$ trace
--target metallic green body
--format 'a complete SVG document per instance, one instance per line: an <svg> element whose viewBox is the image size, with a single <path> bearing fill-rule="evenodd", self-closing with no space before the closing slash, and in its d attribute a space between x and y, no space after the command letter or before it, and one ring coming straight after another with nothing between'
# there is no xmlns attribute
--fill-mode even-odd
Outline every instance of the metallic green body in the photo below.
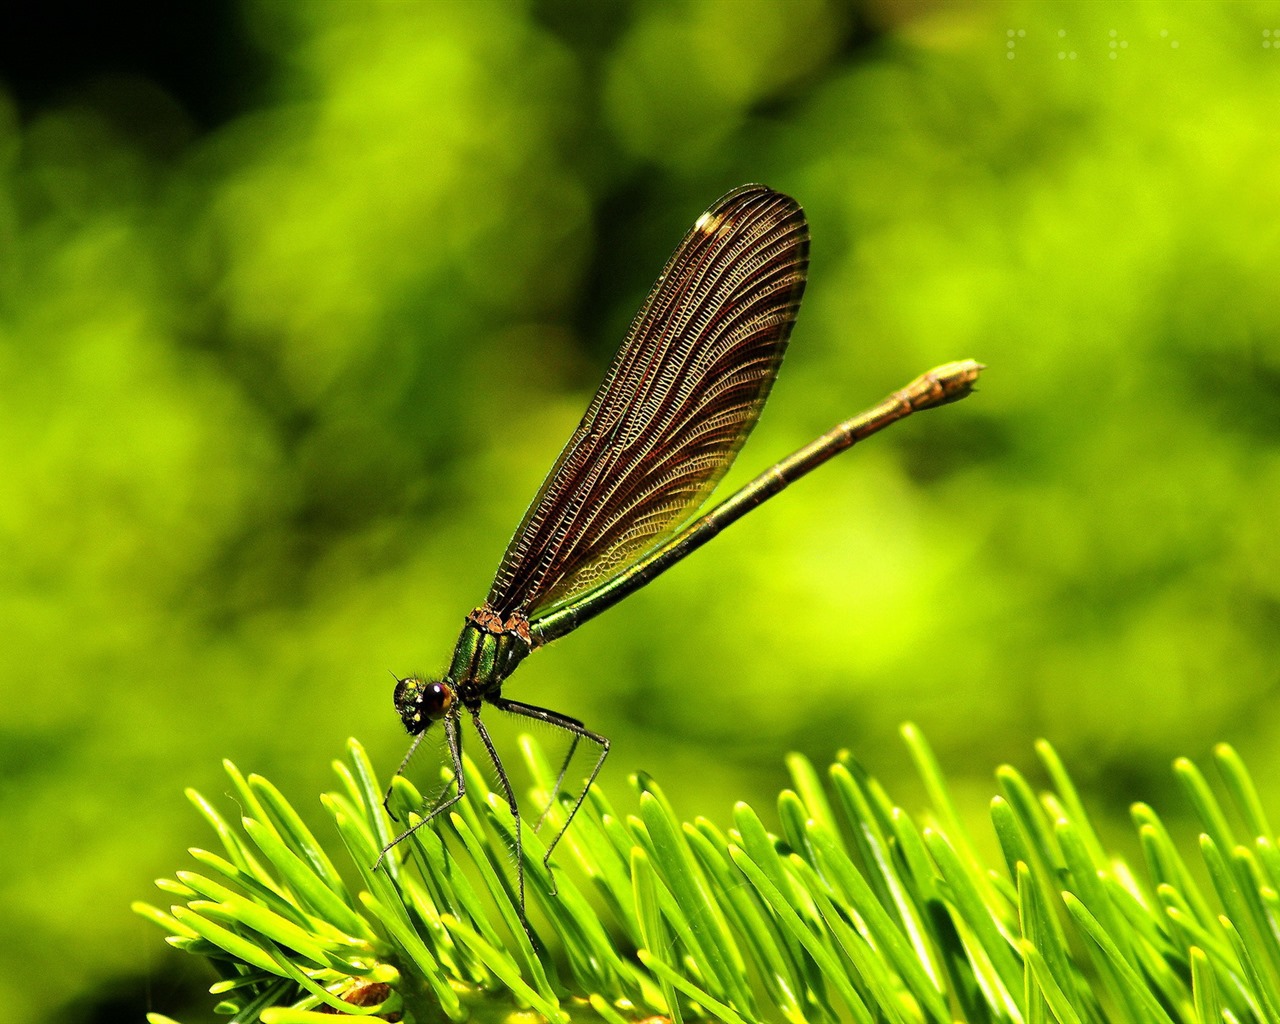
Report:
<svg viewBox="0 0 1280 1024"><path fill-rule="evenodd" d="M515 629L488 627L478 622L480 609L469 615L456 642L450 666L443 681L452 686L464 707L475 708L486 698L500 692L502 683L531 651L532 645Z"/></svg>

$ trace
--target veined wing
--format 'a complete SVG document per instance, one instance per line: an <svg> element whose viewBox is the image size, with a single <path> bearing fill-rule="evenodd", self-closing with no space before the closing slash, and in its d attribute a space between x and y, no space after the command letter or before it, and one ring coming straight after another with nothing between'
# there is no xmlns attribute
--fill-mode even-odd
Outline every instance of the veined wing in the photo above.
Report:
<svg viewBox="0 0 1280 1024"><path fill-rule="evenodd" d="M676 531L705 500L732 463L759 416L779 367L803 294L808 263L808 227L801 207L792 198L759 185L746 185L726 195L699 218L672 255L647 297L589 408L538 492L504 555L487 602L503 618L516 611L531 616L583 594L625 570Z"/></svg>

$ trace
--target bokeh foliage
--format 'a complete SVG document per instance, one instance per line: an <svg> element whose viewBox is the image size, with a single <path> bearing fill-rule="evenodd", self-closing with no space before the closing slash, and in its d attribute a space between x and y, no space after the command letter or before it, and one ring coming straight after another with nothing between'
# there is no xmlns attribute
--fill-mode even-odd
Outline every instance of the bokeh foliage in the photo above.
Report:
<svg viewBox="0 0 1280 1024"><path fill-rule="evenodd" d="M510 692L578 716L615 738L614 777L649 767L697 814L777 791L779 756L793 748L820 760L846 745L896 789L895 723L918 720L960 780L1048 735L1098 801L1160 798L1170 756L1228 739L1243 751L1265 791L1277 788L1280 562L1274 531L1280 488L1280 174L1280 13L1274 3L917 5L779 2L291 4L245 1L233 19L258 61L252 89L222 68L230 112L211 123L146 74L97 74L33 103L0 86L0 796L0 902L19 925L0 940L0 1001L17 1012L84 999L107 980L161 971L126 905L188 840L182 785L214 789L217 758L228 754L300 792L315 789L331 750L354 732L383 765L400 756L386 670L439 670L464 612L480 600L505 543L671 246L717 194L760 179L805 203L814 235L811 285L782 378L729 486L932 364L968 355L990 364L980 396L907 424L815 476L643 593L522 667Z"/></svg>

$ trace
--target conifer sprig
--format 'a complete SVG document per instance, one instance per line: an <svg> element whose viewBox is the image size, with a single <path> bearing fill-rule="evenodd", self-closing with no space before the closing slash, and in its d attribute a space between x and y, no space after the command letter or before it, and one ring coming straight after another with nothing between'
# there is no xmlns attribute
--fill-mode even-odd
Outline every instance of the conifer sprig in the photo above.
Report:
<svg viewBox="0 0 1280 1024"><path fill-rule="evenodd" d="M419 829L373 871L380 850L395 832L382 806L382 790L360 744L350 741L347 761L335 763L341 787L322 797L346 851L328 852L269 781L225 765L245 814L237 828L194 791L188 795L218 836L222 852L191 851L199 867L158 883L175 903L168 911L137 903L178 948L209 958L222 978L212 989L233 1021L290 1024L331 1020L333 1012L412 1021L511 1020L529 1010L556 1024L580 1020L625 1024L657 1016L680 1021L941 1024L964 1022L1226 1024L1280 1020L1280 857L1256 788L1234 750L1222 745L1215 752L1225 803L1189 760L1173 767L1200 822L1203 887L1152 807L1136 803L1132 811L1145 863L1137 869L1105 851L1063 766L1048 743L1036 747L1053 788L1038 794L1015 768L1001 767L990 811L1003 863L983 864L963 826L940 769L922 736L909 725L903 731L933 808L911 817L846 753L829 768L825 782L801 756L787 759L794 786L778 797L776 835L750 806L738 804L727 832L701 817L683 824L651 777L633 776L639 810L624 816L595 788L556 853L554 882L542 864L543 840L522 821L531 939L521 920L510 861L515 823L505 803L468 761L467 796L440 825ZM531 806L547 799L555 778L536 742L524 737L521 748L535 783ZM392 798L402 819L423 807L407 780L397 779ZM551 809L542 836L555 834L568 810L563 800Z"/></svg>

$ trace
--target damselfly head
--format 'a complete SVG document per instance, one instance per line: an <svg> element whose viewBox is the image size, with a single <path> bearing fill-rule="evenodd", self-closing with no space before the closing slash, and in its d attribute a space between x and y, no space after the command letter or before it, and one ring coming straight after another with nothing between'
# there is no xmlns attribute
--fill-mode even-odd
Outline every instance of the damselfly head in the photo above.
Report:
<svg viewBox="0 0 1280 1024"><path fill-rule="evenodd" d="M434 721L444 717L454 702L454 692L448 684L440 681L427 681L415 676L398 680L394 694L395 706L409 735L419 735Z"/></svg>

